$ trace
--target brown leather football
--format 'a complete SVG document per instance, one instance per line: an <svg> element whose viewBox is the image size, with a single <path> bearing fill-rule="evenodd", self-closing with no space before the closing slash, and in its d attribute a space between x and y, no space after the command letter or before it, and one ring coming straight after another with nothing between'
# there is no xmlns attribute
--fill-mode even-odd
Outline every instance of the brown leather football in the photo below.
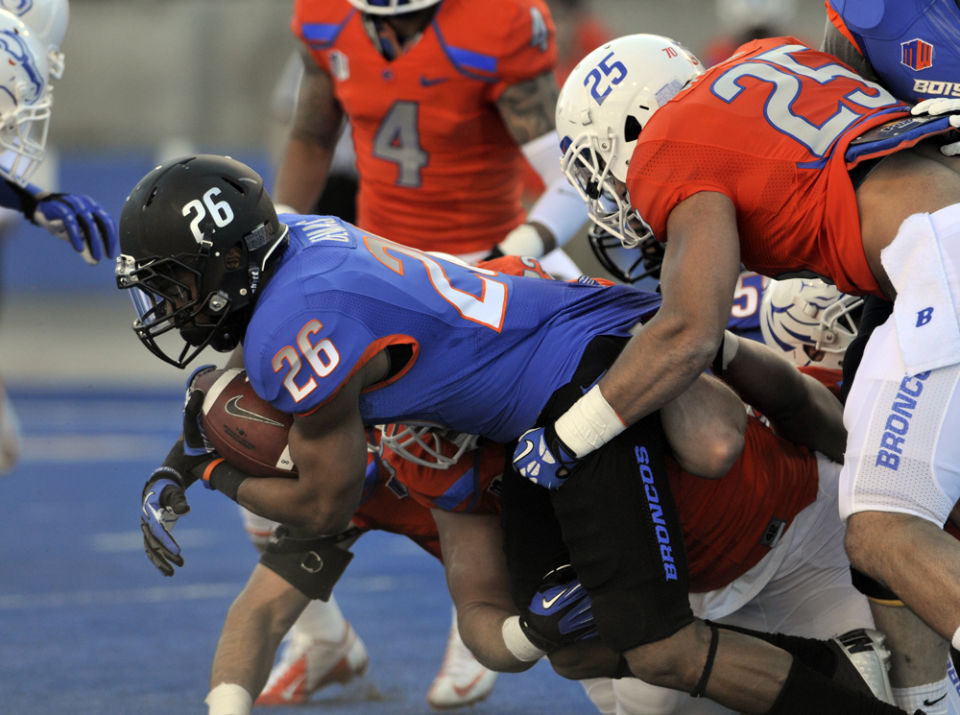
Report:
<svg viewBox="0 0 960 715"><path fill-rule="evenodd" d="M281 412L260 398L254 391L242 368L209 371L198 377L197 387L206 391L202 407L201 422L206 437L219 454L236 467L253 476L266 477L295 477L297 473L289 452L288 431L293 421L292 415Z"/></svg>

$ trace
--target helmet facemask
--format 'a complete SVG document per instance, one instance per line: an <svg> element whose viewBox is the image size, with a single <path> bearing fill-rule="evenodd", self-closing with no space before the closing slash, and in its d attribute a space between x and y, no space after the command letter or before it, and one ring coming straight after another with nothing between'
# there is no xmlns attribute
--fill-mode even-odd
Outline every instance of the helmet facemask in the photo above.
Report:
<svg viewBox="0 0 960 715"><path fill-rule="evenodd" d="M117 260L116 275L118 288L129 289L138 317L133 326L134 331L151 353L176 367L183 368L208 346L219 352L227 352L237 347L243 338L252 307L253 297L259 290L265 264L288 231L284 225L279 239L268 239L266 225L261 225L222 255L205 241L197 255L157 258L137 263L133 256L121 255ZM271 240L261 261L250 259Z"/></svg>
<svg viewBox="0 0 960 715"><path fill-rule="evenodd" d="M456 464L467 451L477 448L479 436L443 429L434 423L405 423L399 424L376 425L380 435L380 444L391 449L394 453L407 461L433 469L446 469Z"/></svg>
<svg viewBox="0 0 960 715"><path fill-rule="evenodd" d="M0 174L21 185L27 184L45 157L48 132L52 101L52 94L48 87L43 97L29 105L22 96L17 96L17 108L13 113L3 117L4 122L0 132Z"/></svg>
<svg viewBox="0 0 960 715"><path fill-rule="evenodd" d="M562 171L587 204L589 219L605 231L615 236L627 247L634 247L653 234L649 227L631 206L628 193L622 183L618 186L618 182L610 170L610 164L603 157L615 154L618 137L611 132L604 138L588 133L581 134L572 141L566 149L561 164Z"/></svg>
<svg viewBox="0 0 960 715"><path fill-rule="evenodd" d="M647 279L659 280L664 251L663 245L651 234L640 243L637 249L625 247L621 240L596 223L592 223L588 228L587 237L593 252L599 263L618 281L629 284L634 284Z"/></svg>
<svg viewBox="0 0 960 715"><path fill-rule="evenodd" d="M262 177L249 167L228 157L213 155L199 155L176 159L155 168L136 184L124 205L119 226L121 253L116 265L117 288L131 291L137 316L132 329L152 354L182 369L206 346L225 353L241 343L257 297L263 289L265 268L277 261L278 248L285 245L288 228L279 222L271 198L263 187Z"/></svg>

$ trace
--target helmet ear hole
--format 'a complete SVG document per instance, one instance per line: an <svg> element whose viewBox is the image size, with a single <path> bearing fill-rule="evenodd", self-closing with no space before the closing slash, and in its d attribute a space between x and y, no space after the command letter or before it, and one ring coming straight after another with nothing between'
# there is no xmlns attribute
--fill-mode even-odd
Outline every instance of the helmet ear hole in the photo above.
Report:
<svg viewBox="0 0 960 715"><path fill-rule="evenodd" d="M639 138L642 128L642 127L638 119L632 115L628 115L625 120L624 133L624 137L627 143L635 141Z"/></svg>

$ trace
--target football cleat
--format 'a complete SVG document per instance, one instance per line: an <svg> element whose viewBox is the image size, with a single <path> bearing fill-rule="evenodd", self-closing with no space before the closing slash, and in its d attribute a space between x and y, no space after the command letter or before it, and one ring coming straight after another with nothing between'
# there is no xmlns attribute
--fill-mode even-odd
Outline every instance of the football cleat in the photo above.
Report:
<svg viewBox="0 0 960 715"><path fill-rule="evenodd" d="M891 654L884 644L885 636L880 632L873 629L857 628L829 639L830 645L837 655L837 664L833 677L834 681L851 689L863 692L869 691L876 698L891 705L895 704L888 674L890 666Z"/></svg>
<svg viewBox="0 0 960 715"><path fill-rule="evenodd" d="M462 641L455 620L450 630L443 663L427 694L427 701L430 706L437 709L450 709L474 704L483 701L492 691L498 674L488 669L479 663Z"/></svg>
<svg viewBox="0 0 960 715"><path fill-rule="evenodd" d="M368 657L365 645L348 622L344 636L338 641L329 641L298 634L293 635L287 643L280 660L275 666L262 692L255 702L255 706L279 706L303 704L316 692L333 683L345 684L363 675L368 668Z"/></svg>

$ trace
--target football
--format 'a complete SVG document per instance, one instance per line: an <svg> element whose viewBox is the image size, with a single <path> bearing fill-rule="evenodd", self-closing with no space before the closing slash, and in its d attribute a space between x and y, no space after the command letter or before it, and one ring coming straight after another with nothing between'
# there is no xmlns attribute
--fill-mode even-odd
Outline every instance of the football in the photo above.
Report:
<svg viewBox="0 0 960 715"><path fill-rule="evenodd" d="M243 368L207 371L198 377L196 387L205 391L201 415L201 424L207 439L220 455L234 466L252 476L265 477L297 477L296 468L290 456L288 441L288 431L293 421L292 415L281 412L260 398L254 391Z"/></svg>

